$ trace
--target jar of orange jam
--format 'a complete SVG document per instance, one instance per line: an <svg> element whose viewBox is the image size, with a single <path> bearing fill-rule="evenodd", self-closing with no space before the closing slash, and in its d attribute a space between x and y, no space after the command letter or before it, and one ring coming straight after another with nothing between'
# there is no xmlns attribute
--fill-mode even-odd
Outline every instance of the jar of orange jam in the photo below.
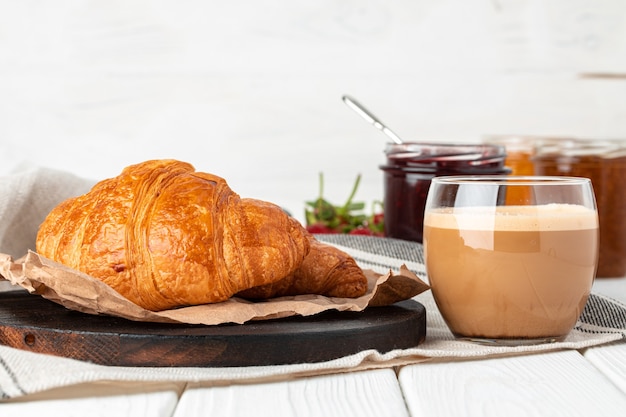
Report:
<svg viewBox="0 0 626 417"><path fill-rule="evenodd" d="M536 143L541 140L537 137L521 135L491 135L484 138L484 143L499 145L505 147L506 155L505 164L512 170L511 175L534 175L534 168L532 159Z"/></svg>
<svg viewBox="0 0 626 417"><path fill-rule="evenodd" d="M575 139L563 139L558 141L552 141L536 146L533 161L536 175L560 175L584 177L591 179L596 199L600 226L600 252L596 277L622 277L626 275L626 192L624 180L626 176L626 147L623 141L611 141Z"/></svg>
<svg viewBox="0 0 626 417"><path fill-rule="evenodd" d="M484 138L485 143L493 144L503 146L506 152L505 165L511 169L511 174L523 176L534 174L534 168L532 159L536 143L538 139L531 136L517 135L492 135ZM527 201L530 197L528 194L531 190L523 187L511 187L508 191L506 199L509 205Z"/></svg>

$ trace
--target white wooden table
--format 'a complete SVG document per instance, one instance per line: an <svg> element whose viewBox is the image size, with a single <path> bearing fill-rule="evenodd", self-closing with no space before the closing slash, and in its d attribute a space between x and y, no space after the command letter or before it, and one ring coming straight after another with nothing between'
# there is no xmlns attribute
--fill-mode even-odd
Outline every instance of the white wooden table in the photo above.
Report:
<svg viewBox="0 0 626 417"><path fill-rule="evenodd" d="M194 387L192 383L156 383L143 385L105 382L60 389L0 404L0 416L151 416L158 417L233 416L374 416L378 417L427 416L461 416L465 415L488 416L626 416L626 341L580 351L569 350L547 353L491 359L423 363L404 367L298 379L282 382L212 387ZM596 280L594 292L612 297L626 303L626 278Z"/></svg>

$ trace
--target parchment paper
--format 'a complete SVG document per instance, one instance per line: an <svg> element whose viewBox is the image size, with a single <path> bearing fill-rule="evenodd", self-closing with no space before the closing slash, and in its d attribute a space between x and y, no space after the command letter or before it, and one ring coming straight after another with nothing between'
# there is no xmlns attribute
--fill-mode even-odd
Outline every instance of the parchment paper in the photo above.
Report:
<svg viewBox="0 0 626 417"><path fill-rule="evenodd" d="M15 261L8 254L0 254L0 275L13 284L21 287L33 294L37 294L73 310L91 314L102 314L120 317L135 321L154 322L177 322L181 323L213 325L224 323L235 323L240 324L254 320L263 320L297 315L308 316L332 309L342 311L360 311L368 307L384 306L413 297L418 294L429 289L429 286L403 265L397 273L391 272L382 275L370 270L363 270L368 279L368 291L364 296L357 298L334 298L317 295L304 295L276 298L258 302L235 298L219 303L185 307L155 312L144 309L128 300L100 280L52 261L30 250L25 256Z"/></svg>

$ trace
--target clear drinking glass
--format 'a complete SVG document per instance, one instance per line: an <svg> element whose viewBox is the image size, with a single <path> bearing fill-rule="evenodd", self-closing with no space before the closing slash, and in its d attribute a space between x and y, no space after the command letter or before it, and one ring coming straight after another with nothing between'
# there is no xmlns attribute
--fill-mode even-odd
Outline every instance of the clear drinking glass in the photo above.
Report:
<svg viewBox="0 0 626 417"><path fill-rule="evenodd" d="M575 325L587 301L596 274L599 246L599 226L594 194L590 180L586 178L547 176L454 176L433 178L427 198L424 221L424 245L426 269L435 301L447 325L457 338L490 344L517 345L545 343L563 340ZM519 196L515 199L507 198L507 194Z"/></svg>

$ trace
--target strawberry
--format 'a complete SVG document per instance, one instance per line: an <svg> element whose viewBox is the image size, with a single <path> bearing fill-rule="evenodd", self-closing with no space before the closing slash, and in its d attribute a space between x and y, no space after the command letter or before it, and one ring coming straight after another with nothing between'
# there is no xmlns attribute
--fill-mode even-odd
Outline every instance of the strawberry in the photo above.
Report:
<svg viewBox="0 0 626 417"><path fill-rule="evenodd" d="M359 227L352 229L349 233L349 234L354 235L369 235L369 236L373 235L374 232L368 228L363 226L359 226Z"/></svg>
<svg viewBox="0 0 626 417"><path fill-rule="evenodd" d="M314 223L316 224L308 225L306 226L306 230L310 233L317 234L321 234L336 233L338 232L330 228L322 223Z"/></svg>

